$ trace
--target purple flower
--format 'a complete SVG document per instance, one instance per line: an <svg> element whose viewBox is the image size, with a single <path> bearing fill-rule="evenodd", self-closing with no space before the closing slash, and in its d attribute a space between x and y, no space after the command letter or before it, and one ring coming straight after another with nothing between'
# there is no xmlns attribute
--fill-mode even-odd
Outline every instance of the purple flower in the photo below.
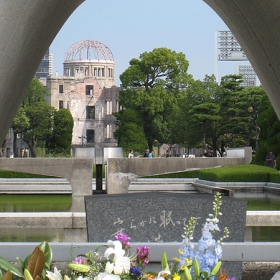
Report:
<svg viewBox="0 0 280 280"><path fill-rule="evenodd" d="M137 254L136 263L140 265L140 266L144 266L148 264L150 256L149 247L145 246L141 246L137 248L136 251Z"/></svg>
<svg viewBox="0 0 280 280"><path fill-rule="evenodd" d="M77 264L86 264L87 262L87 258L80 256L76 257L72 262L72 263Z"/></svg>
<svg viewBox="0 0 280 280"><path fill-rule="evenodd" d="M129 238L126 234L122 233L118 233L118 234L114 236L114 239L120 241L122 245L123 249L127 250L128 249L130 248L130 239L131 241L130 236Z"/></svg>
<svg viewBox="0 0 280 280"><path fill-rule="evenodd" d="M132 274L134 276L142 276L141 267L142 266L136 267L137 266L132 266L130 269L130 274Z"/></svg>

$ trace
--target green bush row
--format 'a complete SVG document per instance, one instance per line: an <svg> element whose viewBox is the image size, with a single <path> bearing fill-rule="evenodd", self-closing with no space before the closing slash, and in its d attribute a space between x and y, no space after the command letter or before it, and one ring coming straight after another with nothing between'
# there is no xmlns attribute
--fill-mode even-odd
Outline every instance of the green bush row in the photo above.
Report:
<svg viewBox="0 0 280 280"><path fill-rule="evenodd" d="M280 183L280 172L274 169L262 166L251 164L246 165L228 166L222 167L197 170L164 174L153 176L145 177L148 178L198 178L204 180L219 182L273 182Z"/></svg>

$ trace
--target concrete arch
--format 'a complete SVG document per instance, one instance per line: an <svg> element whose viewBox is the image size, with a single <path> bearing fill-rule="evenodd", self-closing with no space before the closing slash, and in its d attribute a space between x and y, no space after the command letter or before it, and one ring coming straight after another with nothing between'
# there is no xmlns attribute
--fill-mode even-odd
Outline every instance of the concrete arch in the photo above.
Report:
<svg viewBox="0 0 280 280"><path fill-rule="evenodd" d="M11 1L0 0L0 55L1 59L0 74L0 142L2 143L32 78L46 50L62 26L71 14L84 0L24 0L15 0ZM229 27L239 41L262 83L279 117L280 117L280 22L280 1L270 0L204 0L209 6L213 8Z"/></svg>
<svg viewBox="0 0 280 280"><path fill-rule="evenodd" d="M0 72L0 143L2 144L13 119L22 101L28 87L44 54L59 31L68 18L72 13L84 0L25 0L0 0L0 55L1 59Z"/></svg>

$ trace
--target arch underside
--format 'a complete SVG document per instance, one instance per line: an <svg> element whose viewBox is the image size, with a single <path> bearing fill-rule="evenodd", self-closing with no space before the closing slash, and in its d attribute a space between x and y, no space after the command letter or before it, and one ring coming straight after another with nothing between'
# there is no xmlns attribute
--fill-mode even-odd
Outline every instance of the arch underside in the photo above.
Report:
<svg viewBox="0 0 280 280"><path fill-rule="evenodd" d="M0 142L2 143L21 103L30 82L44 54L60 29L72 13L84 0L35 0L15 0L11 1L0 0L0 40L1 44L0 53L1 60L0 75ZM280 20L280 2L273 0L204 0L209 6L213 8L229 27L241 45L265 89L279 118L280 116Z"/></svg>

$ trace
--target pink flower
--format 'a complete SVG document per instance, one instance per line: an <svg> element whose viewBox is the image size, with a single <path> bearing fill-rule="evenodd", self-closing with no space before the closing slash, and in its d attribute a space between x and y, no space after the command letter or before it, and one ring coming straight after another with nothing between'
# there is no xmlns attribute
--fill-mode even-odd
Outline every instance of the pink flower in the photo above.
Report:
<svg viewBox="0 0 280 280"><path fill-rule="evenodd" d="M150 255L149 248L150 247L145 246L141 246L136 249L137 256L136 261L136 262L138 265L143 266L147 265L149 262Z"/></svg>
<svg viewBox="0 0 280 280"><path fill-rule="evenodd" d="M126 250L130 248L130 239L131 241L130 236L129 238L126 234L122 233L120 233L116 235L115 234L114 239L120 241L122 245L122 248Z"/></svg>

